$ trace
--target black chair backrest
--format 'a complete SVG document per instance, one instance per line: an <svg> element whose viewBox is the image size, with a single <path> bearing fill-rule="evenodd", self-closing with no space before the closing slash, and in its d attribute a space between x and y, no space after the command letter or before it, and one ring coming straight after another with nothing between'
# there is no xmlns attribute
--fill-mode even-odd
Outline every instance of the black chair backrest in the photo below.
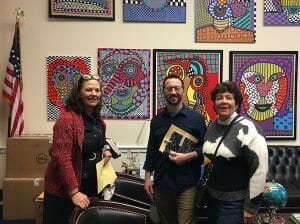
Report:
<svg viewBox="0 0 300 224"><path fill-rule="evenodd" d="M116 208L111 208L105 207L107 208L99 207L93 207L86 210L77 218L76 223L77 224L114 224L118 223L127 224L145 224L146 222L146 216L144 216L140 214L132 213L128 211L120 210Z"/></svg>
<svg viewBox="0 0 300 224"><path fill-rule="evenodd" d="M267 178L269 182L270 181L274 180L278 182L285 182L294 181L300 183L300 147L290 146L268 146L269 156L269 169Z"/></svg>
<svg viewBox="0 0 300 224"><path fill-rule="evenodd" d="M149 209L152 202L151 200L144 189L144 181L143 179L128 175L122 174L117 174L117 178L115 182L115 191L113 196L112 199L113 200L130 204L140 207L144 208Z"/></svg>
<svg viewBox="0 0 300 224"><path fill-rule="evenodd" d="M149 214L149 210L144 209L140 208L130 205L118 202L112 201L104 201L97 199L91 199L91 204L89 208L85 210L78 208L78 207L74 209L72 215L71 215L69 224L128 224L145 224L150 223Z"/></svg>

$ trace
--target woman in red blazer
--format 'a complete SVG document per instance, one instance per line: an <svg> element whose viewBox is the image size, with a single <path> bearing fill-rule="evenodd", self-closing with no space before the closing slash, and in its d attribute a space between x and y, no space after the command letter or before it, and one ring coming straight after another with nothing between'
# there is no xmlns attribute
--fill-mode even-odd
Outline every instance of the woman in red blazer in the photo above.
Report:
<svg viewBox="0 0 300 224"><path fill-rule="evenodd" d="M43 220L44 224L67 224L70 214L75 206L79 206L83 209L88 207L90 202L88 197L97 196L97 188L96 163L104 158L106 162L111 158L112 154L110 150L102 150L105 143L105 124L100 116L101 104L101 86L98 75L82 75L72 89L66 101L66 111L62 113L56 122L53 128L53 144L50 152L51 160L45 172L45 186Z"/></svg>

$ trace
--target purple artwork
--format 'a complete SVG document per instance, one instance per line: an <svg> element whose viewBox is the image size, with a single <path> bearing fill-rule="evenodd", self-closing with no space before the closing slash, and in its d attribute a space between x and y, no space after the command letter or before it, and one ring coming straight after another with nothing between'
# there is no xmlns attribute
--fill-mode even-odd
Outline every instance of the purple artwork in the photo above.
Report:
<svg viewBox="0 0 300 224"><path fill-rule="evenodd" d="M299 26L300 24L300 1L298 0L264 0L264 24L267 25L285 25L294 26L292 25Z"/></svg>
<svg viewBox="0 0 300 224"><path fill-rule="evenodd" d="M266 135L267 139L295 139L296 135L296 118L295 114L296 110L296 84L297 70L298 52L286 52L282 51L258 52L233 52L230 52L230 69L231 79L236 82L239 86L243 95L243 100L241 108L241 114L252 119L258 126L260 126Z"/></svg>

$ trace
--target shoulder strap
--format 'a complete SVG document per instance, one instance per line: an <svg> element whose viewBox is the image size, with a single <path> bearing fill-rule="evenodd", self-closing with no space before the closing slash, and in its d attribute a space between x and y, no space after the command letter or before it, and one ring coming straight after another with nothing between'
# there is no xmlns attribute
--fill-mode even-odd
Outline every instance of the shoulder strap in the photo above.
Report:
<svg viewBox="0 0 300 224"><path fill-rule="evenodd" d="M213 156L211 160L211 163L208 165L209 167L205 173L203 179L201 176L202 184L203 188L206 188L210 175L213 171L213 169L216 157L219 147L226 136L233 125L235 123L237 123L246 118L243 118L241 119L236 122L235 122L240 116L241 115L237 115L230 123L226 128L221 139L220 140L217 146Z"/></svg>
<svg viewBox="0 0 300 224"><path fill-rule="evenodd" d="M237 115L230 123L226 128L221 139L218 144L215 151L212 159L212 163L213 163L217 154L219 148L222 142L228 133L231 128L235 122L240 116L241 115ZM239 122L238 120L237 124Z"/></svg>

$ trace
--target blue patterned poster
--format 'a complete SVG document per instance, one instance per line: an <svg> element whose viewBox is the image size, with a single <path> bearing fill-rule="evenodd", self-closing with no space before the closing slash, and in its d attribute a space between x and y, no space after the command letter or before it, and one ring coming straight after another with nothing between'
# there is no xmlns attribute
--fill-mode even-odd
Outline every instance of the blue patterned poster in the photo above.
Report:
<svg viewBox="0 0 300 224"><path fill-rule="evenodd" d="M177 23L186 23L186 0L123 0L123 20L129 22L156 22Z"/></svg>

